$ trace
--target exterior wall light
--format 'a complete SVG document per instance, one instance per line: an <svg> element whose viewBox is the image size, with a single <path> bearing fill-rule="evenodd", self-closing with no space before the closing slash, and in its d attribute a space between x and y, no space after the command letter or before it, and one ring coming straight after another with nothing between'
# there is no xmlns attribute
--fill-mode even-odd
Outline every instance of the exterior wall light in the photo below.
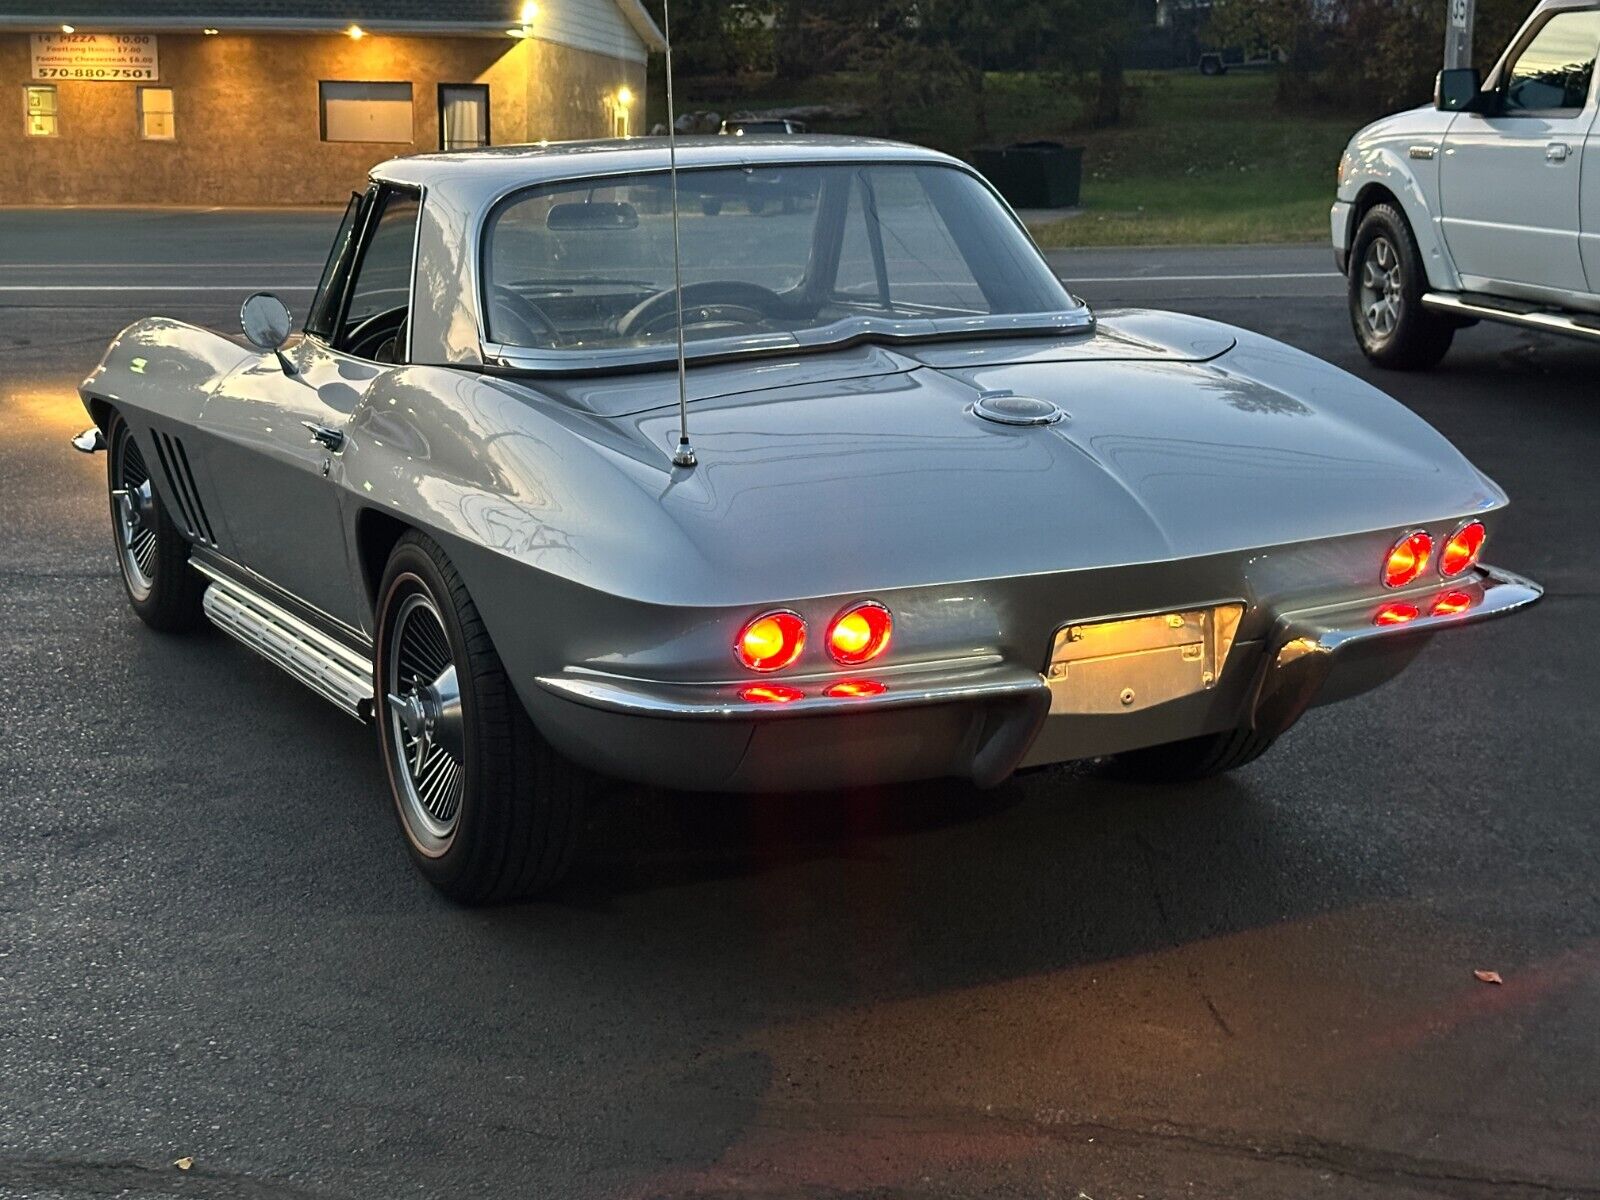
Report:
<svg viewBox="0 0 1600 1200"><path fill-rule="evenodd" d="M618 105L625 108L632 105L634 98L630 88L625 85L618 89L616 96L616 101Z"/></svg>
<svg viewBox="0 0 1600 1200"><path fill-rule="evenodd" d="M63 34L71 34L76 32L75 27L69 24L64 24L60 27Z"/></svg>
<svg viewBox="0 0 1600 1200"><path fill-rule="evenodd" d="M215 36L219 34L219 29L208 27L203 29L203 34L207 36Z"/></svg>
<svg viewBox="0 0 1600 1200"><path fill-rule="evenodd" d="M365 32L358 24L352 24L347 28L346 33L352 40L359 40L365 36Z"/></svg>
<svg viewBox="0 0 1600 1200"><path fill-rule="evenodd" d="M535 0L525 0L520 9L520 23L524 26L530 25L536 20L538 12L538 6Z"/></svg>

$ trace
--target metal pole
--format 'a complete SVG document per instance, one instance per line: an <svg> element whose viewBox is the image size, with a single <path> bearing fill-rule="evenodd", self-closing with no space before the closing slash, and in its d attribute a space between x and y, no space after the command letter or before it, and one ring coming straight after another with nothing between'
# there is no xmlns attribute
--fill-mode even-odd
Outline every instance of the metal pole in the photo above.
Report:
<svg viewBox="0 0 1600 1200"><path fill-rule="evenodd" d="M1446 33L1443 65L1446 70L1472 66L1472 38L1475 15L1475 0L1447 0L1447 12Z"/></svg>
<svg viewBox="0 0 1600 1200"><path fill-rule="evenodd" d="M663 33L666 44L665 65L668 118L670 195L673 250L674 287L677 323L676 338L678 401L680 423L679 440L672 459L674 465L683 468L693 468L698 460L689 438L688 426L683 293L679 225L679 206L672 51L670 25L670 0L663 0Z"/></svg>

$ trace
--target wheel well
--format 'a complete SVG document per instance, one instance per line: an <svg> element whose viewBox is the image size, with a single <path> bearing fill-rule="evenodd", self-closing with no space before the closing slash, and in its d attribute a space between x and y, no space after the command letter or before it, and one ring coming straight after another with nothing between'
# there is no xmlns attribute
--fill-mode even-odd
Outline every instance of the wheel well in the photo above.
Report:
<svg viewBox="0 0 1600 1200"><path fill-rule="evenodd" d="M103 432L107 429L114 410L108 401L98 397L89 397L86 406L92 421Z"/></svg>
<svg viewBox="0 0 1600 1200"><path fill-rule="evenodd" d="M1380 184L1367 184L1358 194L1353 205L1352 218L1349 224L1349 239L1345 249L1350 250L1361 222L1370 210L1380 204L1389 204L1405 216L1404 210L1398 198L1386 187Z"/></svg>
<svg viewBox="0 0 1600 1200"><path fill-rule="evenodd" d="M377 590L394 547L399 540L413 526L380 510L366 509L358 514L355 528L356 546L366 595L371 609L376 610Z"/></svg>

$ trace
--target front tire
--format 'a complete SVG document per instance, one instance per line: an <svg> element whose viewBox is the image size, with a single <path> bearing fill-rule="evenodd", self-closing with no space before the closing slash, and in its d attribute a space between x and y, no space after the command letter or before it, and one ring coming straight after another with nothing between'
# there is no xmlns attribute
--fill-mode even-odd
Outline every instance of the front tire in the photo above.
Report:
<svg viewBox="0 0 1600 1200"><path fill-rule="evenodd" d="M1115 777L1137 782L1177 783L1198 781L1235 770L1257 759L1275 743L1275 737L1248 729L1238 729L1135 750L1116 755L1106 763L1106 772Z"/></svg>
<svg viewBox="0 0 1600 1200"><path fill-rule="evenodd" d="M196 627L202 616L202 599L205 583L189 565L190 544L167 516L143 455L126 421L114 414L106 428L108 487L113 542L126 594L135 614L150 627L163 632L184 632Z"/></svg>
<svg viewBox="0 0 1600 1200"><path fill-rule="evenodd" d="M377 724L397 819L414 863L435 887L457 901L472 904L502 902L531 895L556 885L567 870L580 835L591 779L585 771L561 758L538 734L525 712L461 578L438 545L414 531L403 536L392 553L379 590L376 648Z"/></svg>
<svg viewBox="0 0 1600 1200"><path fill-rule="evenodd" d="M1370 209L1361 221L1352 244L1347 277L1348 308L1357 340L1368 359L1378 366L1395 369L1427 369L1440 363L1451 344L1456 326L1449 320L1422 307L1427 284L1421 254L1405 216L1390 204L1379 204Z"/></svg>

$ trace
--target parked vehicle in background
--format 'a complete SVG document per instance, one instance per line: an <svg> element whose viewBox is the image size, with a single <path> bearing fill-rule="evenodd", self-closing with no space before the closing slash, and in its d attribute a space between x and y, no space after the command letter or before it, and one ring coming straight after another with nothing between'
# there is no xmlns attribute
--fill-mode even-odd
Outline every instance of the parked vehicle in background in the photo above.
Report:
<svg viewBox="0 0 1600 1200"><path fill-rule="evenodd" d="M1281 63L1283 56L1281 51L1268 45L1249 48L1235 46L1212 50L1204 50L1199 54L1198 67L1200 74L1210 77L1224 76L1231 69L1270 68Z"/></svg>
<svg viewBox="0 0 1600 1200"><path fill-rule="evenodd" d="M724 119L719 133L726 135L737 136L760 134L797 135L807 133L807 127L804 122L783 118L734 118Z"/></svg>
<svg viewBox="0 0 1600 1200"><path fill-rule="evenodd" d="M1441 71L1434 104L1376 121L1353 136L1341 159L1331 221L1336 264L1347 277L1350 315L1358 341L1369 359L1388 368L1425 368L1439 363L1458 329L1482 319L1600 340L1600 149L1596 149L1594 67L1600 44L1600 5L1593 0L1546 0L1537 6L1485 79L1473 67Z"/></svg>

